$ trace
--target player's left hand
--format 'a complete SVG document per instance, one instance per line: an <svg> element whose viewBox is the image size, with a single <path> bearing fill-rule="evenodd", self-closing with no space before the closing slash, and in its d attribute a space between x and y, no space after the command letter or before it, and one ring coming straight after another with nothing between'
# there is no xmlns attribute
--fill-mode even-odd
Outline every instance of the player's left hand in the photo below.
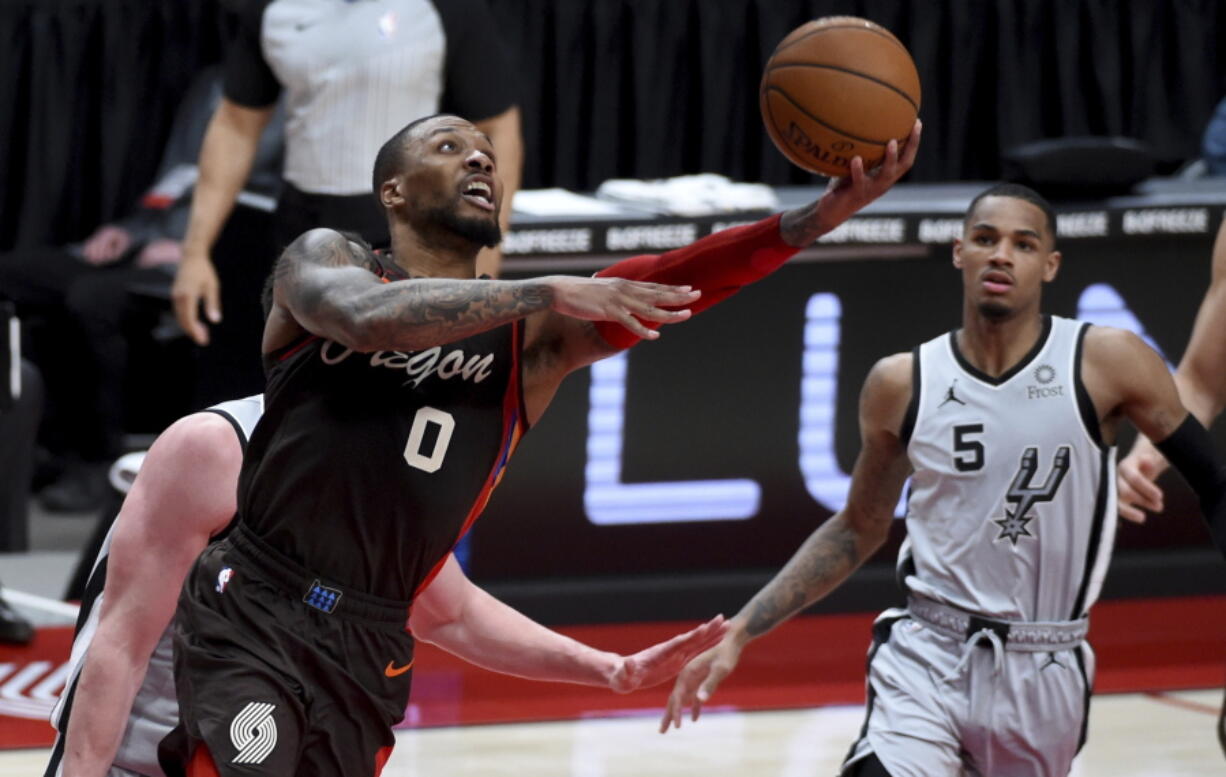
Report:
<svg viewBox="0 0 1226 777"><path fill-rule="evenodd" d="M716 645L688 663L677 678L667 704L659 729L660 733L666 733L670 727L680 728L682 714L686 707L691 708L691 720L695 722L700 718L702 705L709 701L718 686L736 666L745 643L743 639L730 632Z"/></svg>
<svg viewBox="0 0 1226 777"><path fill-rule="evenodd" d="M849 175L831 179L825 193L819 202L817 210L818 218L828 232L883 194L911 169L916 158L922 130L922 122L917 119L908 138L901 144L896 140L889 140L883 161L874 169L866 171L863 159L859 156L852 158Z"/></svg>
<svg viewBox="0 0 1226 777"><path fill-rule="evenodd" d="M727 631L727 623L721 614L694 629L652 646L632 655L624 657L610 678L610 688L619 693L628 693L637 689L651 687L672 678L690 659L719 642Z"/></svg>
<svg viewBox="0 0 1226 777"><path fill-rule="evenodd" d="M1158 513L1164 509L1163 491L1154 483L1167 465L1165 458L1146 441L1139 442L1130 454L1121 461L1118 467L1118 510L1121 517L1132 522L1140 524L1146 521L1146 511Z"/></svg>

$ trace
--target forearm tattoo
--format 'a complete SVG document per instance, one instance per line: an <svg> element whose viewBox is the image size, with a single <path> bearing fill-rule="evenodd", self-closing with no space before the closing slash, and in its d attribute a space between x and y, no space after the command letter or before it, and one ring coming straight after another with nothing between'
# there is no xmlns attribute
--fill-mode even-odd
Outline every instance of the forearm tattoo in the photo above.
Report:
<svg viewBox="0 0 1226 777"><path fill-rule="evenodd" d="M412 347L425 342L436 343L460 339L548 308L553 300L550 288L544 283L529 281L518 282L432 279L424 279L391 283L366 293L355 299L350 306L353 314L368 320L373 340Z"/></svg>
<svg viewBox="0 0 1226 777"><path fill-rule="evenodd" d="M857 535L850 526L837 518L830 521L804 543L798 552L765 588L746 605L747 621L747 633L753 638L768 631L801 609L809 602L827 593L845 579L863 560L857 541Z"/></svg>
<svg viewBox="0 0 1226 777"><path fill-rule="evenodd" d="M374 285L359 280L350 294L335 294L336 288L303 281L310 267L359 267L376 272L378 264L369 251L338 236L334 239L298 240L281 255L274 270L274 282L287 293L292 308L310 320L347 328L361 321L361 341L372 350L414 350L464 338L550 307L553 295L550 285L539 281L490 281L443 279L417 279Z"/></svg>
<svg viewBox="0 0 1226 777"><path fill-rule="evenodd" d="M818 203L813 203L804 207L785 212L780 218L780 237L789 245L801 247L809 246L824 233L823 227L819 225L817 217Z"/></svg>

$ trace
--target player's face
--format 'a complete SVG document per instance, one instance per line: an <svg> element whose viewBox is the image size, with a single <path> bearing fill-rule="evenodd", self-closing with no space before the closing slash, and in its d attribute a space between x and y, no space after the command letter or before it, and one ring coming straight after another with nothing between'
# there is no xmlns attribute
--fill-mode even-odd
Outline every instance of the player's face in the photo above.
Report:
<svg viewBox="0 0 1226 777"><path fill-rule="evenodd" d="M954 244L954 266L962 270L965 297L980 314L991 319L1005 319L1022 312L1032 312L1038 308L1042 284L1055 278L1060 262L1060 253L1054 250L1054 237L1050 232L1044 212L1032 203L1011 197L990 196L982 199L968 218L963 237Z"/></svg>
<svg viewBox="0 0 1226 777"><path fill-rule="evenodd" d="M415 132L406 149L403 192L407 206L412 216L445 227L464 238L483 245L494 246L501 240L498 220L503 186L497 175L496 157L490 138L469 122L457 117L444 116L425 123Z"/></svg>

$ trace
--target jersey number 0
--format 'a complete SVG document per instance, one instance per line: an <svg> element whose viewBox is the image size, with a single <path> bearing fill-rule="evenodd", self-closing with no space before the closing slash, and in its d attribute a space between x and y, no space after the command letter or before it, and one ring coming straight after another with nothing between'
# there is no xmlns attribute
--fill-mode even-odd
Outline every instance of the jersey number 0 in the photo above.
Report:
<svg viewBox="0 0 1226 777"><path fill-rule="evenodd" d="M428 473L433 473L441 468L455 427L455 421L450 413L428 406L422 406L415 414L403 455L406 461L410 466ZM422 451L427 427L434 424L438 429L437 437L428 455Z"/></svg>

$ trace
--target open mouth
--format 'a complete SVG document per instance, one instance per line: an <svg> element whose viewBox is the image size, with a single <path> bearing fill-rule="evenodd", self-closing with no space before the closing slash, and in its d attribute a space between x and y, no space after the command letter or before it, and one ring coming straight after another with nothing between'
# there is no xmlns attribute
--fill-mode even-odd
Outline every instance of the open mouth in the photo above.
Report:
<svg viewBox="0 0 1226 777"><path fill-rule="evenodd" d="M473 176L465 182L461 190L462 198L477 207L487 211L494 211L493 188L491 182L484 177Z"/></svg>

